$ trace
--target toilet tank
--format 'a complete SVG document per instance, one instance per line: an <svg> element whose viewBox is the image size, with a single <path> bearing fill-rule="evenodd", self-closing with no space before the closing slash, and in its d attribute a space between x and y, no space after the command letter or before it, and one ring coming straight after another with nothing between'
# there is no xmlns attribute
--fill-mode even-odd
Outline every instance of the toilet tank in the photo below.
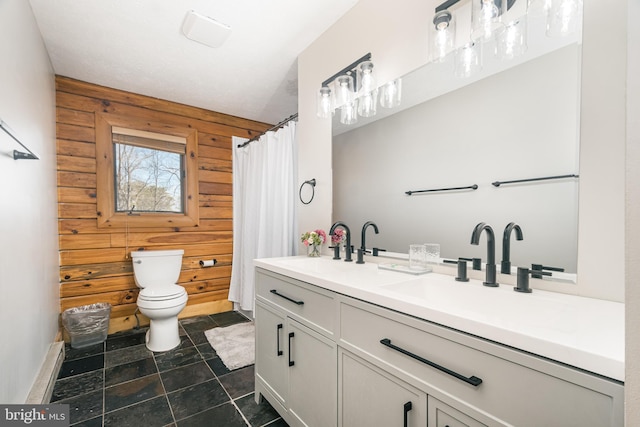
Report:
<svg viewBox="0 0 640 427"><path fill-rule="evenodd" d="M143 288L150 286L173 284L177 282L181 269L184 250L181 249L177 250L161 250L135 251L131 252L135 281L138 287Z"/></svg>

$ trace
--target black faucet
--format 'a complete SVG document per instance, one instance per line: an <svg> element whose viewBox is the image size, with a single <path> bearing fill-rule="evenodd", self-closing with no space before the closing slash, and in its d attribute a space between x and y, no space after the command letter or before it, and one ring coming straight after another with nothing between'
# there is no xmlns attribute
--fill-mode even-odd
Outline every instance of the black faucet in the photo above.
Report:
<svg viewBox="0 0 640 427"><path fill-rule="evenodd" d="M511 233L514 229L516 233L516 239L522 242L523 238L523 234L520 226L514 222L511 222L505 227L503 235L502 254L501 269L501 273L506 274L511 274L510 249L510 239Z"/></svg>
<svg viewBox="0 0 640 427"><path fill-rule="evenodd" d="M486 231L487 237L487 260L485 268L486 268L486 280L483 285L491 287L496 287L500 285L496 281L495 249L495 236L491 226L483 222L477 224L473 231L471 238L471 245L478 245L482 231Z"/></svg>
<svg viewBox="0 0 640 427"><path fill-rule="evenodd" d="M352 262L351 253L351 241L350 230L348 226L340 221L336 221L331 227L329 233L331 235L333 235L336 228L341 227L345 230L346 236L346 244L345 246L346 250L345 262ZM339 254L338 257L333 259L339 259ZM339 243L337 246L339 247Z"/></svg>
<svg viewBox="0 0 640 427"><path fill-rule="evenodd" d="M361 247L358 251L358 255L356 263L359 264L364 264L363 256L366 251L366 231L369 226L373 227L376 234L380 234L377 226L373 221L368 221L362 226L361 237Z"/></svg>

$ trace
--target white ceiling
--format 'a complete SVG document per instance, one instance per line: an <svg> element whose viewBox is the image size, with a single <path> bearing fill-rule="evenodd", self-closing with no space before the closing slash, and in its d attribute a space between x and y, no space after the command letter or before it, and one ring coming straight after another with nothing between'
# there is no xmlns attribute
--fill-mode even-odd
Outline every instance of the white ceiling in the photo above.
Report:
<svg viewBox="0 0 640 427"><path fill-rule="evenodd" d="M312 42L359 0L78 0L30 0L39 27L56 74L110 87L264 122L275 123L297 112L297 56ZM188 39L181 32L183 20L190 9L232 27L232 33L220 48L212 48Z"/></svg>

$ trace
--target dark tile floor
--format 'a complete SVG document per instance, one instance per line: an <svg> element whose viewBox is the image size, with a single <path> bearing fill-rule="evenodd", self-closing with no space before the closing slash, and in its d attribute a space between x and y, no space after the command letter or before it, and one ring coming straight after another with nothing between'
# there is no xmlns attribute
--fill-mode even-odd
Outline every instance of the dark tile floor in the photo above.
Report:
<svg viewBox="0 0 640 427"><path fill-rule="evenodd" d="M207 426L233 427L260 426L279 427L288 426L265 400L258 406L254 400L254 369L253 365L231 371L227 369L206 339L204 331L216 327L222 327L249 320L236 311L180 320L181 345L176 349L162 353L152 353L144 345L146 328L110 335L104 343L83 349L73 349L67 343L65 358L53 391L52 402L70 404L71 426L85 427L120 426L165 426L184 427Z"/></svg>

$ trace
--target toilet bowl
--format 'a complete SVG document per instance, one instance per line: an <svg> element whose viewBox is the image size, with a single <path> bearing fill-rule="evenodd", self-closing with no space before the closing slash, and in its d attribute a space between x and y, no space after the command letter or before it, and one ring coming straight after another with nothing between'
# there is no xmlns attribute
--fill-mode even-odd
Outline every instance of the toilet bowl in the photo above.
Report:
<svg viewBox="0 0 640 427"><path fill-rule="evenodd" d="M146 336L146 345L149 350L156 352L168 351L178 346L180 342L178 320L178 314L185 308L188 298L187 292L183 287L176 284L181 270L183 250L159 250L157 251L136 251L132 252L134 276L136 284L141 290L137 299L137 305L141 313L150 319L150 326Z"/></svg>

